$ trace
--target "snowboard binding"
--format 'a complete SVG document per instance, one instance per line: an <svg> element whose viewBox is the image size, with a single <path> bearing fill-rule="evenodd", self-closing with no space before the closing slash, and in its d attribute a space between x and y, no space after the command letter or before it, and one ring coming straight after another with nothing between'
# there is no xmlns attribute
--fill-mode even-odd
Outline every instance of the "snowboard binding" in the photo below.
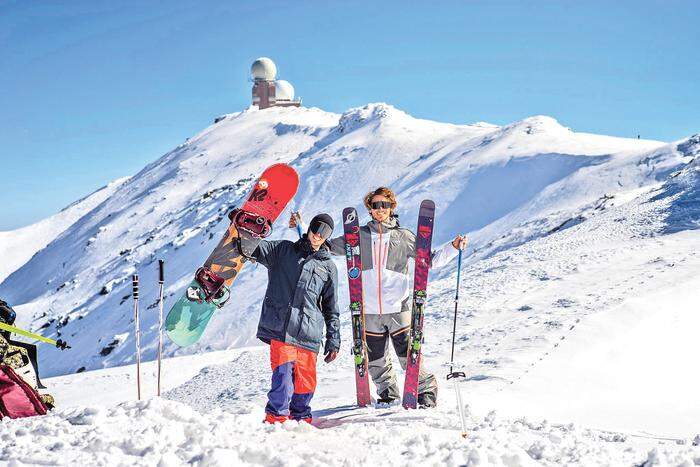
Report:
<svg viewBox="0 0 700 467"><path fill-rule="evenodd" d="M231 211L228 215L232 223L236 225L237 229L246 232L255 238L265 238L270 235L272 228L271 222L263 216L236 208Z"/></svg>
<svg viewBox="0 0 700 467"><path fill-rule="evenodd" d="M223 307L230 297L230 290L224 285L225 279L213 272L208 267L200 267L195 274L195 279L200 287L189 287L187 290L187 298L191 301L195 301L199 303L205 302L213 303L219 308Z"/></svg>

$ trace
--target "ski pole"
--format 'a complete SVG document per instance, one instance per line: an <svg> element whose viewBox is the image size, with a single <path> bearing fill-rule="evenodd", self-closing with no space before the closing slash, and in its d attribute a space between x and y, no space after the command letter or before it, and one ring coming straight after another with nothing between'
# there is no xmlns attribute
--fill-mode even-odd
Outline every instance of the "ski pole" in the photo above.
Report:
<svg viewBox="0 0 700 467"><path fill-rule="evenodd" d="M468 435L466 427L466 423L460 388L457 381L460 378L466 378L466 374L464 372L454 371L454 354L456 331L457 316L459 300L459 291L461 271L462 257L463 250L459 248L458 261L457 282L456 286L455 299L452 342L450 362L450 371L447 376L447 380L452 379L457 401L462 429L461 437L466 438Z"/></svg>
<svg viewBox="0 0 700 467"><path fill-rule="evenodd" d="M454 355L455 341L456 331L457 315L459 299L459 290L461 270L462 256L463 249L460 249L458 255L458 261L457 282L454 303L455 303L453 323L452 344L451 348L450 367L450 374L453 374Z"/></svg>
<svg viewBox="0 0 700 467"><path fill-rule="evenodd" d="M51 339L16 327L2 322L0 322L0 329L16 334L24 336L33 339L46 343L53 345L62 350L68 349L72 348L68 344L68 343L60 339L56 340Z"/></svg>
<svg viewBox="0 0 700 467"><path fill-rule="evenodd" d="M163 317L164 279L164 262L161 258L159 261L159 323L158 332L159 336L158 349L157 381L157 395L161 396L161 371L162 349L163 341L162 337Z"/></svg>
<svg viewBox="0 0 700 467"><path fill-rule="evenodd" d="M140 369L140 362L141 358L140 351L140 331L139 310L139 306L138 302L139 298L139 279L137 273L132 276L133 295L134 303L134 316L135 330L136 352L137 385L137 394L138 400L141 400L141 392Z"/></svg>

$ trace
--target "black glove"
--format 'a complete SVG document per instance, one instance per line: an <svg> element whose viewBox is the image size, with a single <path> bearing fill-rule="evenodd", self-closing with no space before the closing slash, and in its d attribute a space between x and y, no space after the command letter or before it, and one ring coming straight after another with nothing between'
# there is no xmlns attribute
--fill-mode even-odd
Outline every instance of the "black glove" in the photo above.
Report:
<svg viewBox="0 0 700 467"><path fill-rule="evenodd" d="M325 339L324 351L324 355L326 355L330 352L339 352L340 348L339 342L337 343L336 343L329 339Z"/></svg>

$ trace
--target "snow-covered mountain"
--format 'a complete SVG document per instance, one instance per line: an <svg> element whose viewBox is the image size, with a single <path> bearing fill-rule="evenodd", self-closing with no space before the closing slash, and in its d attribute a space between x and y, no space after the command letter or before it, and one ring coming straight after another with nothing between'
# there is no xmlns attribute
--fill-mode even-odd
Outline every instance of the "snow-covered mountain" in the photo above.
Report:
<svg viewBox="0 0 700 467"><path fill-rule="evenodd" d="M0 276L0 282L24 264L37 252L42 249L83 216L91 211L99 204L113 194L116 189L128 179L124 178L115 181L80 200L73 203L56 214L48 218L31 225L12 231L0 232Z"/></svg>
<svg viewBox="0 0 700 467"><path fill-rule="evenodd" d="M339 224L341 208L354 205L362 213L361 196L378 185L389 185L398 193L401 224L413 227L420 199L432 198L437 206L435 242L444 243L460 232L470 232L471 243L462 282L458 354L472 378L469 388L473 399L496 397L513 412L532 411L594 424L601 419L587 418L586 404L604 401L622 404L615 427L638 427L645 414L633 414L640 401L628 398L632 387L617 392L600 382L630 370L638 396L677 402L672 423L649 419L669 412L661 407L647 417L658 430L687 432L700 414L689 393L700 382L690 369L699 347L688 331L697 323L688 304L699 300L697 282L700 205L698 170L699 136L671 143L577 133L544 116L531 117L502 127L487 124L457 125L416 119L387 104L372 104L337 115L313 108L275 108L230 114L126 180L111 185L103 197L69 222L53 240L0 284L0 296L15 305L20 315L18 323L51 336L60 336L74 345L69 354L42 348L42 371L49 376L132 363L134 352L130 274L138 271L142 284L142 344L147 360L155 357L157 314L157 258L166 260L166 311L172 305L227 227L226 212L240 201L257 175L274 162L288 162L300 172L300 189L272 236L294 238L284 223L290 209L300 209L307 219L318 211L329 211ZM257 344L253 337L266 277L261 267L250 266L234 286L235 299L215 315L200 344L183 350L168 343L166 352L169 356ZM433 272L427 321L426 360L437 373L449 352L455 273L453 267ZM570 395L578 386L597 401L580 396L575 407L547 403L548 390ZM665 393L653 382L670 362L679 369L662 377L679 390ZM647 359L642 366L634 358L641 351ZM0 252L10 245L0 236ZM344 315L344 337L350 335Z"/></svg>

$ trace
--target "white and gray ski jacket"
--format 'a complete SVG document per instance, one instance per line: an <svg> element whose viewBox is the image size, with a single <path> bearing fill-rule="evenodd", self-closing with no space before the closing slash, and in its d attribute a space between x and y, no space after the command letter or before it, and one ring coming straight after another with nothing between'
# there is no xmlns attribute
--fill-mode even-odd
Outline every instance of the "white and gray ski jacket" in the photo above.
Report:
<svg viewBox="0 0 700 467"><path fill-rule="evenodd" d="M396 219L391 218L381 223L373 220L360 228L360 235L364 308L365 314L379 314L396 313L411 310L412 273L409 269L409 260L415 259L415 234L409 230L398 226ZM441 267L447 264L459 253L449 242L431 253L431 267ZM344 237L340 236L329 240L331 254L345 256Z"/></svg>

